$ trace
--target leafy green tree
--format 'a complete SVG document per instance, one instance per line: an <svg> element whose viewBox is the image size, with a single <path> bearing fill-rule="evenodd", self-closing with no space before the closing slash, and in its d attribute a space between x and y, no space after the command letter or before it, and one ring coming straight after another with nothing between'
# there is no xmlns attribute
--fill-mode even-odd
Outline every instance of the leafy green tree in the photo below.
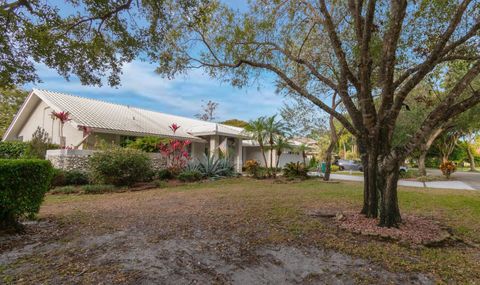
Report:
<svg viewBox="0 0 480 285"><path fill-rule="evenodd" d="M248 122L242 120L236 119L229 119L231 120L227 120L220 123L223 124L236 127L245 128L248 124Z"/></svg>
<svg viewBox="0 0 480 285"><path fill-rule="evenodd" d="M17 113L25 99L28 95L28 92L15 88L10 89L0 89L0 137L2 136L9 126L13 119L16 113Z"/></svg>
<svg viewBox="0 0 480 285"><path fill-rule="evenodd" d="M76 75L83 84L100 85L105 76L111 86L118 85L123 64L139 57L145 58L148 53L145 48L148 46L153 53L164 40L166 33L170 28L170 18L177 17L185 12L200 20L202 11L196 8L201 0L176 1L152 0L137 1L129 0L114 0L94 1L86 0L44 1L8 0L0 2L0 54L0 86L10 86L39 81L39 76L34 62L43 64L58 71L60 75L68 79L71 74ZM151 53L153 60L161 60L163 56ZM196 19L191 19L190 23L195 23Z"/></svg>
<svg viewBox="0 0 480 285"><path fill-rule="evenodd" d="M422 141L443 124L480 102L480 91L476 88L469 94L463 93L480 73L478 42L480 2L475 0L449 1L353 1L303 0L277 1L260 0L251 2L250 9L243 14L216 3L204 6L205 16L193 25L187 22L194 17L179 18L172 22L171 38L157 51L167 59L159 63L158 72L170 77L189 68L203 67L210 75L224 79L236 86L243 86L267 73L275 77L280 90L304 98L334 117L355 137L364 165L364 204L361 212L371 218L379 217L380 226L398 226L401 221L397 192L400 163L420 145ZM448 71L450 62L465 62L468 69L446 89L443 99L435 105L409 139L400 145L393 146L393 135L399 114L411 92L433 72ZM334 110L324 102L324 96L337 92L344 112Z"/></svg>

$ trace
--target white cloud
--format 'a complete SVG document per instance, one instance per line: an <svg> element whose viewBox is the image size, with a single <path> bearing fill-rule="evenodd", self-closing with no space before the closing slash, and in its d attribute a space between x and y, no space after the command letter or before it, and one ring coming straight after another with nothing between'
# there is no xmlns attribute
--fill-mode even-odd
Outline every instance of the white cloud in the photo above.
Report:
<svg viewBox="0 0 480 285"><path fill-rule="evenodd" d="M35 87L68 93L147 108L173 114L192 116L200 111L200 105L205 101L211 100L219 103L218 116L221 120L233 118L250 119L260 116L274 114L282 104L283 98L275 93L273 84L266 82L262 88L252 87L241 89L234 88L227 84L211 78L200 70L192 70L186 75L182 75L172 80L163 78L154 72L154 65L145 62L135 61L125 65L121 77L121 86L114 88L106 85L101 87L83 86L75 77L68 82L61 77L53 70L43 65L36 66L43 82L35 86L29 85L28 88Z"/></svg>

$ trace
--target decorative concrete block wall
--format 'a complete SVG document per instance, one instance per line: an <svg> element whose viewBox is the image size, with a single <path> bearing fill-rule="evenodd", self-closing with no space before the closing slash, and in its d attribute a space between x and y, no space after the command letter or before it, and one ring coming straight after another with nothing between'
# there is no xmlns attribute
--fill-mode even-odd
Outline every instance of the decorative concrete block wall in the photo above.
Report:
<svg viewBox="0 0 480 285"><path fill-rule="evenodd" d="M46 155L46 159L50 161L55 168L61 169L69 171L72 170L87 171L89 158L92 155L97 151L93 150L89 150L67 149L58 149L54 150L47 150Z"/></svg>
<svg viewBox="0 0 480 285"><path fill-rule="evenodd" d="M84 171L88 171L88 164L89 158L98 150L89 150L67 149L57 149L55 150L47 150L46 159L50 161L55 168L66 170L68 171L73 170ZM147 155L149 156L154 170L158 170L165 169L167 165L167 162L164 156L159 153L148 153Z"/></svg>

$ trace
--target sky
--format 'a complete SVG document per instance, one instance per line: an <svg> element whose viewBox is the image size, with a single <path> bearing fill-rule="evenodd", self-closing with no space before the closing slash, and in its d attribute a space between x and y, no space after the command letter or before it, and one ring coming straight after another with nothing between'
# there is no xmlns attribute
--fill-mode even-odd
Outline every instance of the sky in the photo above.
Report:
<svg viewBox="0 0 480 285"><path fill-rule="evenodd" d="M278 113L284 99L281 95L275 94L275 88L271 78L265 77L262 83L239 89L219 80L211 78L200 70L193 70L185 75L181 75L171 80L161 77L154 72L155 66L150 63L136 60L130 63L125 64L121 78L121 85L117 87L111 87L106 84L102 87L84 86L73 75L68 82L54 70L49 68L42 64L37 64L36 68L42 82L35 84L29 84L23 87L29 89L36 88L65 93L123 104L171 114L192 117L201 112L201 105L210 100L219 103L216 113L217 121L222 121L235 118L245 120L255 119L260 116L271 115ZM246 7L246 1L239 1L231 0L226 2L234 8L241 10Z"/></svg>

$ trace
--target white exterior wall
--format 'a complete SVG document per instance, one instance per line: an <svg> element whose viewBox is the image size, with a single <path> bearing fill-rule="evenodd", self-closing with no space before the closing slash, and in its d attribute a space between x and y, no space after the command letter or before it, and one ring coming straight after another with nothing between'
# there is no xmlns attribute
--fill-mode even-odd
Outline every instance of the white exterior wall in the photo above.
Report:
<svg viewBox="0 0 480 285"><path fill-rule="evenodd" d="M42 101L36 106L23 126L18 134L19 137L23 137L23 141L30 141L34 132L39 127L43 128L49 134L49 138L51 138L52 143L60 144L59 134L60 134L60 120L53 120L51 117L51 113L53 110L46 104ZM73 127L70 123L66 122L63 129L63 134L66 138L66 146L76 145L82 140L83 136L83 132Z"/></svg>
<svg viewBox="0 0 480 285"><path fill-rule="evenodd" d="M244 157L244 162L247 160L254 160L259 161L260 165L265 166L264 160L261 152L260 147L243 147ZM287 163L294 162L302 162L303 164L303 159L301 154L290 154L286 151L279 157L279 167L284 167ZM276 152L274 149L273 154L273 160L272 160L274 167L276 164L277 157ZM268 149L265 153L267 159L267 163L270 164L270 152ZM308 164L308 158L307 161Z"/></svg>
<svg viewBox="0 0 480 285"><path fill-rule="evenodd" d="M191 153L191 157L194 159L199 159L203 157L203 154L205 154L205 149L206 145L205 143L193 142L192 145Z"/></svg>
<svg viewBox="0 0 480 285"><path fill-rule="evenodd" d="M282 153L279 160L279 167L282 167L291 162L299 162L303 163L303 158L301 154L294 154ZM306 160L307 166L308 164L308 157Z"/></svg>

